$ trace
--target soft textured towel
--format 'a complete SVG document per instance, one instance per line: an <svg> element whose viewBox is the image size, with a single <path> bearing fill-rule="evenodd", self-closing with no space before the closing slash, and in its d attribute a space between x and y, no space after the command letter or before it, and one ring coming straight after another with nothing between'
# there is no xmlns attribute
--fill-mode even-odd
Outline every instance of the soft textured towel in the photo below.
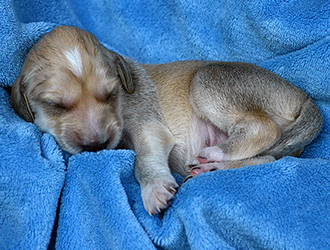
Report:
<svg viewBox="0 0 330 250"><path fill-rule="evenodd" d="M326 0L258 0L182 0L174 1L84 0L80 1L68 0L0 0L0 240L0 249L230 249L330 249L330 42L330 3ZM171 205L165 212L151 217L143 208L139 186L134 177L134 152L129 150L106 150L95 153L86 153L70 156L61 150L50 135L41 133L36 126L21 119L10 106L8 90L18 75L27 53L40 36L54 27L61 24L74 25L92 32L108 48L142 63L163 63L177 60L194 59L250 62L266 68L278 74L305 91L315 100L324 117L324 125L321 133L305 150L299 158L285 157L273 163L202 174L188 181L181 186ZM180 184L183 178L175 176Z"/></svg>

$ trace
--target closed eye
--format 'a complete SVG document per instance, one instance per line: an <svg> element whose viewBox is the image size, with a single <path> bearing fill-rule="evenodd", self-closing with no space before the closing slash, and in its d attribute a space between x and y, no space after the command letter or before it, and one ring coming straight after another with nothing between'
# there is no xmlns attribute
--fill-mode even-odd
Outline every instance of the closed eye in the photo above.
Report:
<svg viewBox="0 0 330 250"><path fill-rule="evenodd" d="M117 95L117 93L115 93L111 92L111 93L107 95L106 100L108 102L114 101L116 99Z"/></svg>
<svg viewBox="0 0 330 250"><path fill-rule="evenodd" d="M105 100L106 102L110 102L110 103L116 100L117 100L118 96L119 87L117 84L110 92L105 95Z"/></svg>
<svg viewBox="0 0 330 250"><path fill-rule="evenodd" d="M55 108L60 109L64 109L65 110L69 108L64 105L60 103L49 103L49 105Z"/></svg>
<svg viewBox="0 0 330 250"><path fill-rule="evenodd" d="M44 108L44 109L48 114L56 116L64 114L69 108L63 104L61 103L49 101L42 101L42 105Z"/></svg>

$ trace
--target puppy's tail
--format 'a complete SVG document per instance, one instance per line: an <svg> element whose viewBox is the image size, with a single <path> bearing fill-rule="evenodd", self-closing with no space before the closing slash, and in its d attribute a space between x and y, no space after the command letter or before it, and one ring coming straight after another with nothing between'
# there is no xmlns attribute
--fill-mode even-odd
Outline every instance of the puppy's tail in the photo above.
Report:
<svg viewBox="0 0 330 250"><path fill-rule="evenodd" d="M269 149L262 153L262 155L271 155L278 159L284 156L289 155L295 156L299 155L303 148L308 144L314 140L321 130L323 122L323 118L321 112L311 98L309 97L303 105L299 115L297 118L286 130L282 131L282 135L280 139L273 145Z"/></svg>

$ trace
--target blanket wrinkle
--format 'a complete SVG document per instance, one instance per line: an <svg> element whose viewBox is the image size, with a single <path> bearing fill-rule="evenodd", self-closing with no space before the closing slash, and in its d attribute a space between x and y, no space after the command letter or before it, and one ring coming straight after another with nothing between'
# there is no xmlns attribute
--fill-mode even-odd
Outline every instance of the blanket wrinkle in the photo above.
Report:
<svg viewBox="0 0 330 250"><path fill-rule="evenodd" d="M9 94L0 88L0 123L1 127L0 132L1 136L0 145L1 156L0 171L0 249L45 249L49 243L56 212L57 204L64 181L65 173L65 166L62 160L61 153L53 138L48 135L42 135L33 124L25 122L15 114L9 103ZM42 155L42 149L49 153Z"/></svg>
<svg viewBox="0 0 330 250"><path fill-rule="evenodd" d="M0 0L0 231L0 249L164 249L168 250L205 249L330 249L330 44L330 5L328 0L248 0L221 0L136 1L68 0ZM94 153L87 152L73 156L61 150L51 135L42 133L34 124L25 122L11 109L9 95L5 90L9 88L18 76L28 51L41 36L59 25L73 25L92 32L106 47L142 63L162 63L180 60L203 60L242 61L256 64L274 72L306 92L313 98L323 114L324 122L321 133L303 152L299 158L285 157L276 162L230 170L206 173L193 178L181 185L169 208L160 214L151 217L144 209L139 186L134 176L135 153L130 150L106 150ZM177 182L182 184L182 178L176 175Z"/></svg>

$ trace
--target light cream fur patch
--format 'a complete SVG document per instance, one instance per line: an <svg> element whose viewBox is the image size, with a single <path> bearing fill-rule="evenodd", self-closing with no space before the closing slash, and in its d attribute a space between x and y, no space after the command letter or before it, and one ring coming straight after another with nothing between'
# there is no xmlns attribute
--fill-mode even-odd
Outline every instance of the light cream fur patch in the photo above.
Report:
<svg viewBox="0 0 330 250"><path fill-rule="evenodd" d="M82 75L83 70L82 59L80 52L78 47L74 47L64 52L64 53L70 64L71 69L74 74L79 77L83 76Z"/></svg>

